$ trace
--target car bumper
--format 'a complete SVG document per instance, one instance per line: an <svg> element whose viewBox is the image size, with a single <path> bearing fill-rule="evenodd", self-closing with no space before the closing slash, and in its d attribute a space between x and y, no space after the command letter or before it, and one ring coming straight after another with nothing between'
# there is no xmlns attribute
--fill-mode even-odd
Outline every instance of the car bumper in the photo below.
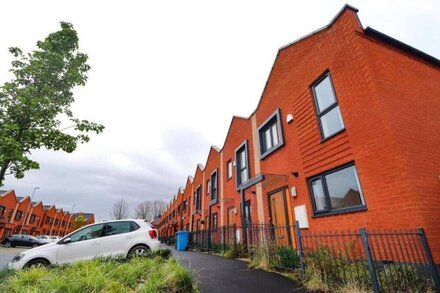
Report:
<svg viewBox="0 0 440 293"><path fill-rule="evenodd" d="M17 262L9 262L7 266L8 269L21 270L23 268L24 264L21 260Z"/></svg>
<svg viewBox="0 0 440 293"><path fill-rule="evenodd" d="M154 240L148 243L151 250L153 251L161 249L161 242L158 240Z"/></svg>

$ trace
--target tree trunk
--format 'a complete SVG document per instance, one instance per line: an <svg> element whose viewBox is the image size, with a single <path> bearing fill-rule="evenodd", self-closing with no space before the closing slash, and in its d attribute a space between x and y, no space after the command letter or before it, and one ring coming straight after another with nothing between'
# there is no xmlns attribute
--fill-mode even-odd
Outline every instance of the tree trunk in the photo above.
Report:
<svg viewBox="0 0 440 293"><path fill-rule="evenodd" d="M6 172L9 165L10 161L6 161L1 167L0 172L0 187L3 186L3 183Z"/></svg>

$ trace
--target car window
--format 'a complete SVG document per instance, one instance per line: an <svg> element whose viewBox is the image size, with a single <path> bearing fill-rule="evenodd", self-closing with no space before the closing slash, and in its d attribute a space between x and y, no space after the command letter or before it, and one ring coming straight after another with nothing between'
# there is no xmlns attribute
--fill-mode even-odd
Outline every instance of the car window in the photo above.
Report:
<svg viewBox="0 0 440 293"><path fill-rule="evenodd" d="M114 222L106 223L106 225L104 229L104 236L110 236L120 234L127 233L131 231L131 222L127 221L123 221L119 222Z"/></svg>
<svg viewBox="0 0 440 293"><path fill-rule="evenodd" d="M131 231L134 231L139 229L140 227L137 223L133 222L129 222L131 223Z"/></svg>
<svg viewBox="0 0 440 293"><path fill-rule="evenodd" d="M55 236L51 236L50 239L57 239L57 237Z"/></svg>
<svg viewBox="0 0 440 293"><path fill-rule="evenodd" d="M87 240L97 238L101 236L102 228L103 228L103 224L99 224L91 226L83 228L83 229L75 233L70 236L71 240L71 242L75 242Z"/></svg>

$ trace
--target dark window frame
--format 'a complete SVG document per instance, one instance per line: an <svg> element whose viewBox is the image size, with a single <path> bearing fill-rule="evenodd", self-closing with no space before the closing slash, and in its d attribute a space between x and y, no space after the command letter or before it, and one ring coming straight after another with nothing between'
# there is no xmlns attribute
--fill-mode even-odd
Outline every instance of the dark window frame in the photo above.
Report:
<svg viewBox="0 0 440 293"><path fill-rule="evenodd" d="M200 211L202 206L201 201L202 200L201 185L198 185L197 189L196 187L196 211Z"/></svg>
<svg viewBox="0 0 440 293"><path fill-rule="evenodd" d="M212 216L212 230L214 230L214 231L218 229L218 213L213 213Z"/></svg>
<svg viewBox="0 0 440 293"><path fill-rule="evenodd" d="M350 162L331 169L318 174L307 178L307 183L311 200L312 201L313 217L317 217L333 215L367 210L367 206L363 192L362 187L359 176L358 176L356 167L355 162ZM326 176L345 169L350 167L354 167L355 169L357 179L359 184L360 198L362 203L364 204L344 208L334 209L331 207L331 203L328 188L325 177ZM312 182L319 179L321 180L326 204L328 208L325 210L321 210L317 211L315 199L312 186Z"/></svg>
<svg viewBox="0 0 440 293"><path fill-rule="evenodd" d="M260 160L262 160L280 148L284 145L284 139L282 123L281 118L281 113L279 108L274 112L259 126L257 131L258 135L260 150ZM269 128L270 130L275 123L277 131L278 137L278 144L274 145L269 148L266 147L265 133ZM272 141L273 141L272 132L270 132Z"/></svg>
<svg viewBox="0 0 440 293"><path fill-rule="evenodd" d="M22 220L21 219L23 215L23 212L20 210L18 210L15 215L14 218L15 222L16 221Z"/></svg>
<svg viewBox="0 0 440 293"><path fill-rule="evenodd" d="M211 185L210 196L210 205L217 203L218 197L218 170L216 169L211 173L210 178Z"/></svg>
<svg viewBox="0 0 440 293"><path fill-rule="evenodd" d="M36 215L35 214L31 214L30 216L29 223L34 223L36 219Z"/></svg>
<svg viewBox="0 0 440 293"><path fill-rule="evenodd" d="M232 159L229 159L226 163L226 178L228 182L231 178L232 180L233 166ZM231 166L230 173L229 170L229 164Z"/></svg>
<svg viewBox="0 0 440 293"><path fill-rule="evenodd" d="M238 169L240 166L241 161L240 160L240 156L237 155L242 151L246 152L245 153L246 168L247 176L247 180L246 182L249 181L250 177L249 155L248 150L248 142L246 139L235 151L235 160L236 164L235 168L236 186L237 190L239 189L240 185L244 184L245 182L241 182L241 171L245 170L243 169Z"/></svg>
<svg viewBox="0 0 440 293"><path fill-rule="evenodd" d="M329 135L330 136L325 137L320 118L335 108L339 106L339 103L338 99L331 74L329 69L326 69L310 86L312 93L315 110L316 115L318 122L321 140L323 142L346 130L344 120L342 116L342 112L340 106L339 111L341 116L343 127L339 130L334 133ZM315 87L327 77L329 78L331 86L335 99L335 103L327 107L327 108L320 112L317 98L315 90Z"/></svg>
<svg viewBox="0 0 440 293"><path fill-rule="evenodd" d="M0 216L4 216L5 210L6 212L6 207L1 205L0 208Z"/></svg>

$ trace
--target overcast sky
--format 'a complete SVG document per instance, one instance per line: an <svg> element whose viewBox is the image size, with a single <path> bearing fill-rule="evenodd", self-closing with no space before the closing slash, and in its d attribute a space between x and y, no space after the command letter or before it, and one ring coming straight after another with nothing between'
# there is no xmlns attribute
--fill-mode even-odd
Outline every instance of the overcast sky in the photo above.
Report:
<svg viewBox="0 0 440 293"><path fill-rule="evenodd" d="M17 46L27 51L34 49L36 41L59 29L59 21L71 21L80 36L80 51L88 53L91 67L88 84L75 90L76 100L73 109L76 117L101 123L106 126L104 133L93 137L89 143L81 146L72 154L42 150L33 151L32 158L40 163L40 170L27 172L24 179L17 180L8 176L3 189L15 189L19 196L30 194L35 186L39 186L34 199L66 209L76 204L75 211L94 212L99 220L108 218L113 203L123 196L133 208L139 201L159 199L169 200L186 181L187 175L193 175L198 162L204 165L210 145L222 146L232 115L248 116L256 107L277 52L278 48L329 23L347 1L96 1L14 1L2 1L0 23L0 83L7 81L11 58L7 47ZM394 1L350 1L349 3L360 10L358 14L364 27L370 26L440 59L440 0Z"/></svg>

